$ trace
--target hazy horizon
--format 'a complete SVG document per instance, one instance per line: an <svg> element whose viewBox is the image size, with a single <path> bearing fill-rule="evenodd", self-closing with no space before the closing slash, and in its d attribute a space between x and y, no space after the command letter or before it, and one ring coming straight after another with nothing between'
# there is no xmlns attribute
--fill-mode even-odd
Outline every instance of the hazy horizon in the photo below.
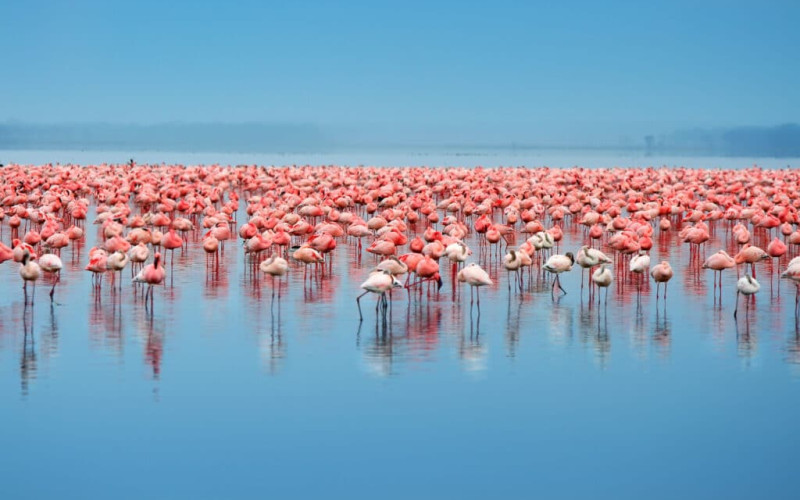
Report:
<svg viewBox="0 0 800 500"><path fill-rule="evenodd" d="M579 136L570 141L549 141L534 135L522 142L505 140L501 137L481 136L474 138L462 135L443 140L441 134L432 133L426 137L409 136L380 129L339 129L311 124L252 123L186 123L176 122L150 125L95 123L35 124L11 121L0 124L0 150L99 150L139 152L144 151L244 153L332 153L345 151L427 153L507 152L556 149L634 151L650 154L717 156L726 157L783 158L800 157L800 124L786 124L774 127L748 127L676 130L665 134L650 134L643 130L638 137L622 136L615 140L595 141Z"/></svg>

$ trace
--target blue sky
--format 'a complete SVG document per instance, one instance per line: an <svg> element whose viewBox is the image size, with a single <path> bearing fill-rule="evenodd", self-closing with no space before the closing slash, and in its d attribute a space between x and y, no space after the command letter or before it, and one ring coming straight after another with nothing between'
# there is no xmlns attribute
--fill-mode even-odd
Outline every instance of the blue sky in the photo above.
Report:
<svg viewBox="0 0 800 500"><path fill-rule="evenodd" d="M250 121L312 123L365 135L394 133L406 137L437 137L443 140L523 140L534 135L556 140L577 135L600 138L694 126L767 125L800 120L799 2L265 2L170 2L143 0L122 2L6 1L0 7L0 24L6 49L0 52L2 66L0 119L36 122L82 122L153 123L169 121L235 122Z"/></svg>

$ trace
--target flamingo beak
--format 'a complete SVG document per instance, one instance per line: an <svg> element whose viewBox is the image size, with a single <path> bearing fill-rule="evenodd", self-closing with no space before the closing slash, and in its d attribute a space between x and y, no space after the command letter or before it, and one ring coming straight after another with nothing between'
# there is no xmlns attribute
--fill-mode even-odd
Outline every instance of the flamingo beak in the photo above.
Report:
<svg viewBox="0 0 800 500"><path fill-rule="evenodd" d="M438 289L436 290L440 290L441 289L443 285L443 281L441 277L437 273L437 277Z"/></svg>

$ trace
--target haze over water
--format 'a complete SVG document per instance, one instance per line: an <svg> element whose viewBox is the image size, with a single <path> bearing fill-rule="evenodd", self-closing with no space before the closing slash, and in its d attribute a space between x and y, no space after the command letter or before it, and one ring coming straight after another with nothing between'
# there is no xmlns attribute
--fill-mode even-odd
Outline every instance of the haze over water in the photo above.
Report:
<svg viewBox="0 0 800 500"><path fill-rule="evenodd" d="M122 292L93 292L90 273L83 271L89 249L98 242L97 226L87 225L86 243L63 251L65 266L52 308L47 299L48 281L38 283L36 305L24 308L15 264L7 261L0 270L0 393L4 394L2 444L0 493L5 498L81 497L186 498L350 496L419 497L673 497L794 498L793 462L799 457L797 434L800 334L794 315L795 286L776 276L796 250L779 262L756 264L762 291L734 323L735 271L724 272L721 299L711 278L673 231L654 234L653 263L668 258L675 270L665 307L656 305L654 284L644 287L637 301L637 286L619 262L606 308L590 302L577 267L561 278L568 295L553 301L550 278L525 276L524 293L510 291L498 257L479 259L496 283L481 291L481 308L470 308L468 288L454 292L449 266L443 263L444 286L440 292L413 297L403 290L394 291L390 319L376 322L373 296L362 299L365 321L360 325L354 297L376 258L364 252L359 263L353 243L341 242L334 254L333 275L316 275L304 285L303 270L294 263L273 304L270 280L250 271L238 241L228 242L219 269L207 270L196 234L185 253L176 252L174 270L155 294L155 313L149 317L125 270ZM705 256L721 248L735 250L726 222L714 223ZM582 226L567 223L560 249L576 251L584 237ZM755 231L756 244L766 247L766 232ZM465 241L479 254L474 233ZM7 225L0 238L9 240Z"/></svg>

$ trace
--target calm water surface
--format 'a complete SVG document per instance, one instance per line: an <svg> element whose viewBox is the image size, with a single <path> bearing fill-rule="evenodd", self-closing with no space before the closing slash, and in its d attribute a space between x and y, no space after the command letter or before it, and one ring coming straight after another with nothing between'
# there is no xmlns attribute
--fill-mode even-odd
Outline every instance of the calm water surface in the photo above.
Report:
<svg viewBox="0 0 800 500"><path fill-rule="evenodd" d="M96 293L84 268L99 226L90 226L84 246L64 250L65 269L52 307L40 282L35 306L24 308L16 263L0 265L0 390L2 409L0 498L187 498L276 497L499 498L561 497L666 498L682 497L797 498L795 466L800 456L797 423L800 413L800 334L794 318L794 287L777 279L778 264L760 263L757 271L763 290L734 323L735 272L725 273L722 294L715 294L711 273L699 269L703 256L691 259L689 248L676 242L677 231L654 238L653 263L668 257L675 269L666 307L656 305L654 286L645 286L638 301L636 282L616 273L607 308L590 302L577 268L561 281L569 294L555 302L550 295L551 280L535 275L525 277L524 293L509 291L497 258L482 260L497 284L481 292L481 309L470 308L468 288L454 294L449 267L443 273L445 284L439 294L395 292L388 321L376 321L373 297L364 297L364 322L360 325L354 297L375 258L365 252L360 263L353 247L342 240L334 255L333 273L319 274L304 282L302 269L293 266L273 304L270 280L252 274L238 244L227 244L219 269L206 270L198 241L176 256L171 285L156 290L154 314L149 316L126 271L122 290L112 294L109 281ZM731 247L724 225L718 225L705 254ZM564 247L576 251L584 230L567 225ZM764 246L767 234L755 233Z"/></svg>

